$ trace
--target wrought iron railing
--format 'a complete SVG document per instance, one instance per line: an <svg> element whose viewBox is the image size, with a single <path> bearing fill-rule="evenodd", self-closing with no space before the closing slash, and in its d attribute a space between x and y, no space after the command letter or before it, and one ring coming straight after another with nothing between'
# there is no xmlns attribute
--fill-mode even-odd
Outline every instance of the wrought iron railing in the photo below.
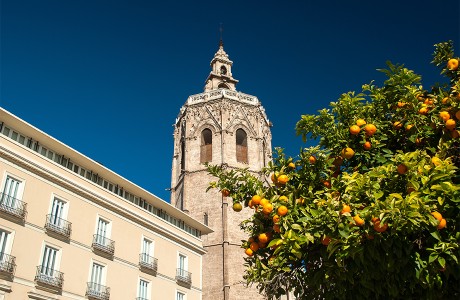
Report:
<svg viewBox="0 0 460 300"><path fill-rule="evenodd" d="M143 268L149 269L150 270L156 273L158 268L158 259L148 255L149 254L144 253L140 253L139 258L139 265Z"/></svg>
<svg viewBox="0 0 460 300"><path fill-rule="evenodd" d="M15 260L16 260L15 256L13 256L3 253L0 252L0 272L5 273L11 276L12 274L13 276L16 267Z"/></svg>
<svg viewBox="0 0 460 300"><path fill-rule="evenodd" d="M150 300L148 298L142 297L136 297L136 300Z"/></svg>
<svg viewBox="0 0 460 300"><path fill-rule="evenodd" d="M64 279L64 275L63 273L53 269L40 265L41 266L37 266L37 270L35 278L35 282L39 284L43 284L58 288L62 288L63 283Z"/></svg>
<svg viewBox="0 0 460 300"><path fill-rule="evenodd" d="M114 241L103 236L102 235L94 234L93 237L92 247L93 249L105 252L111 255L115 254L114 253L115 242Z"/></svg>
<svg viewBox="0 0 460 300"><path fill-rule="evenodd" d="M191 277L192 273L180 268L177 268L176 275L176 281L182 283L189 285L191 284Z"/></svg>
<svg viewBox="0 0 460 300"><path fill-rule="evenodd" d="M46 217L45 229L58 233L67 237L70 237L71 231L71 222L68 221L58 217L52 214L48 214Z"/></svg>
<svg viewBox="0 0 460 300"><path fill-rule="evenodd" d="M9 195L4 193L0 193L0 211L2 211L19 218L23 220L24 220L27 212L26 208L28 204L15 198Z"/></svg>
<svg viewBox="0 0 460 300"><path fill-rule="evenodd" d="M110 288L93 282L89 282L87 284L87 288L86 293L85 295L91 299L106 300L110 299Z"/></svg>

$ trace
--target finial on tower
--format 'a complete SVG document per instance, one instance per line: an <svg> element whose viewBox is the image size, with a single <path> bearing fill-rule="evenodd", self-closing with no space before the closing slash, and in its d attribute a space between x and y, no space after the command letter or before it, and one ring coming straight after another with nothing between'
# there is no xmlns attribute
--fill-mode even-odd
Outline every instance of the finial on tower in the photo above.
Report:
<svg viewBox="0 0 460 300"><path fill-rule="evenodd" d="M219 47L223 47L223 23L220 23L220 29L219 27L220 35Z"/></svg>

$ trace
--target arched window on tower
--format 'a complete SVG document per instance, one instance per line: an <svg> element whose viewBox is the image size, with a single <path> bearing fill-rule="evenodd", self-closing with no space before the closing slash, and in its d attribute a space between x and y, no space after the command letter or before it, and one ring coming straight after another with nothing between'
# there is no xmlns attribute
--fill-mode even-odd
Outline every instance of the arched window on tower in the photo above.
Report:
<svg viewBox="0 0 460 300"><path fill-rule="evenodd" d="M224 83L220 83L218 86L219 89L229 89L229 87Z"/></svg>
<svg viewBox="0 0 460 300"><path fill-rule="evenodd" d="M206 128L202 131L201 136L201 143L200 162L203 163L212 161L212 132L211 130Z"/></svg>
<svg viewBox="0 0 460 300"><path fill-rule="evenodd" d="M246 132L242 129L237 129L236 134L236 156L237 162L248 163L248 153L247 140L247 136Z"/></svg>

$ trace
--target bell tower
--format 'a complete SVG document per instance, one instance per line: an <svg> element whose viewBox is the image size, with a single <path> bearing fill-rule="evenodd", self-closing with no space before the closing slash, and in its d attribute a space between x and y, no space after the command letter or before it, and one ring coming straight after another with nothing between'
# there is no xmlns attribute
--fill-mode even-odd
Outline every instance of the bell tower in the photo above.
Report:
<svg viewBox="0 0 460 300"><path fill-rule="evenodd" d="M232 210L232 198L222 196L220 192L215 190L206 191L210 182L217 180L208 174L204 164L224 165L229 168L247 168L256 175L271 160L271 138L270 123L262 106L257 97L236 91L237 80L233 78L232 68L233 64L225 50L222 41L210 64L211 71L205 82L204 92L190 96L180 110L174 126L174 153L172 165L171 204L184 211L213 229L213 233L203 237L203 244L208 253L203 256L203 300L226 300L263 299L255 287L249 288L244 287L244 251L240 246L242 240L247 238L239 226L240 222L249 217L252 211L245 209L239 213Z"/></svg>

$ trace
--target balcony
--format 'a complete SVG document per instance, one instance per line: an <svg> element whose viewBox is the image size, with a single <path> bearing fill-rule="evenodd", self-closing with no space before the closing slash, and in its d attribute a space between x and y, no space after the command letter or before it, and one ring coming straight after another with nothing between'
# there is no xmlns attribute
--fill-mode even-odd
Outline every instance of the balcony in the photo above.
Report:
<svg viewBox="0 0 460 300"><path fill-rule="evenodd" d="M86 296L90 299L104 300L108 300L110 297L110 288L107 287L93 282L88 282L87 285Z"/></svg>
<svg viewBox="0 0 460 300"><path fill-rule="evenodd" d="M27 213L26 207L27 205L26 203L8 195L3 193L0 193L0 211L6 213L23 221L25 220L25 217Z"/></svg>
<svg viewBox="0 0 460 300"><path fill-rule="evenodd" d="M155 274L157 273L158 265L158 259L148 255L149 254L141 253L139 256L139 265L142 271L143 270Z"/></svg>
<svg viewBox="0 0 460 300"><path fill-rule="evenodd" d="M62 289L63 281L64 281L63 276L64 278L63 273L44 266L37 266L37 270L35 278L35 281L37 284L52 288L58 289Z"/></svg>
<svg viewBox="0 0 460 300"><path fill-rule="evenodd" d="M93 238L92 247L94 251L98 251L106 254L112 256L114 255L114 252L115 242L101 235L95 234L94 233Z"/></svg>
<svg viewBox="0 0 460 300"><path fill-rule="evenodd" d="M179 285L190 286L191 286L191 277L192 273L180 268L177 268L176 275L176 281Z"/></svg>
<svg viewBox="0 0 460 300"><path fill-rule="evenodd" d="M13 256L3 253L0 252L0 272L3 276L11 278L14 274L15 268L16 268L15 259L17 259Z"/></svg>
<svg viewBox="0 0 460 300"><path fill-rule="evenodd" d="M59 234L67 238L70 238L71 230L71 222L69 222L63 219L51 214L48 214L46 217L45 229L52 232Z"/></svg>

